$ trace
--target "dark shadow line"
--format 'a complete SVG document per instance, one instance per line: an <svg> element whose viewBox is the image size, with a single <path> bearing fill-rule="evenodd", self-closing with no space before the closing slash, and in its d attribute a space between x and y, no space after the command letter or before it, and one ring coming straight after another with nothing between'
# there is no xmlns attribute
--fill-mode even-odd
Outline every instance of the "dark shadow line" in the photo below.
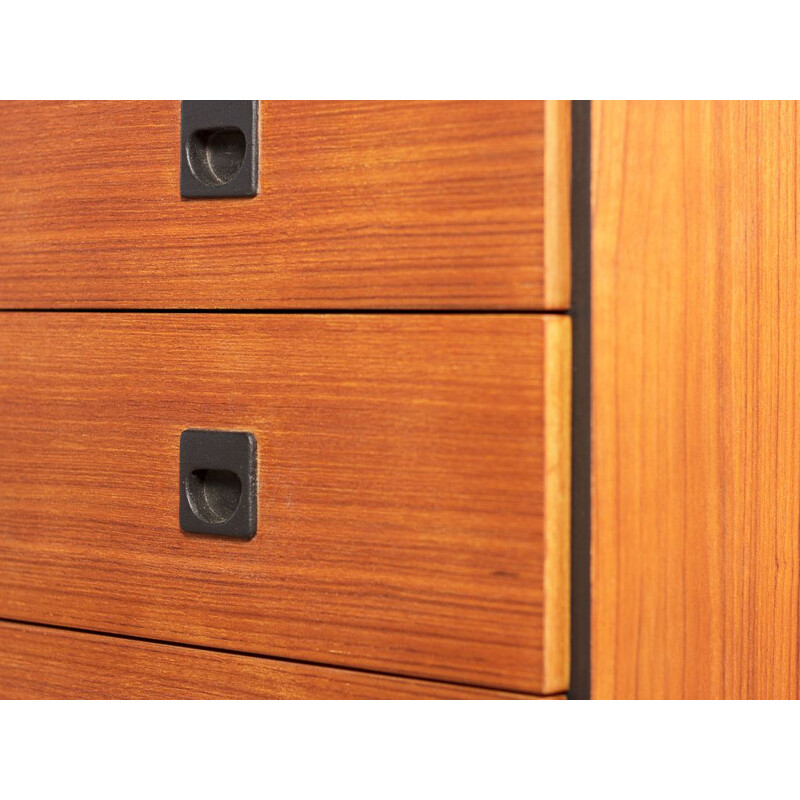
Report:
<svg viewBox="0 0 800 800"><path fill-rule="evenodd" d="M573 101L572 106L572 170L571 193L572 308L573 346L571 519L571 658L570 699L591 699L591 374L591 101Z"/></svg>

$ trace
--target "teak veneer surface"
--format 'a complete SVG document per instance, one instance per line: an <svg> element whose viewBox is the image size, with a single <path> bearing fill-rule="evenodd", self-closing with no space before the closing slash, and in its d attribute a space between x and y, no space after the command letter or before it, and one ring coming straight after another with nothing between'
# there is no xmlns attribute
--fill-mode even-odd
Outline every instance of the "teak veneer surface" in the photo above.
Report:
<svg viewBox="0 0 800 800"><path fill-rule="evenodd" d="M484 102L261 102L260 194L252 199L182 200L179 192L180 102L0 102L3 132L0 138L0 307L255 308L459 308L564 309L569 301L570 104L566 101Z"/></svg>
<svg viewBox="0 0 800 800"><path fill-rule="evenodd" d="M0 473L0 617L9 618L544 694L560 692L568 687L570 321L567 317L524 315L368 315L106 314L7 312L0 315ZM180 433L187 427L250 431L257 436L259 468L258 531L252 542L182 533L178 522Z"/></svg>
<svg viewBox="0 0 800 800"><path fill-rule="evenodd" d="M505 692L311 665L141 641L13 623L0 622L0 699L397 699L539 699Z"/></svg>
<svg viewBox="0 0 800 800"><path fill-rule="evenodd" d="M800 374L800 285L798 281L798 104L753 102L593 103L593 309L594 409L593 686L595 697L646 698L800 698Z"/></svg>

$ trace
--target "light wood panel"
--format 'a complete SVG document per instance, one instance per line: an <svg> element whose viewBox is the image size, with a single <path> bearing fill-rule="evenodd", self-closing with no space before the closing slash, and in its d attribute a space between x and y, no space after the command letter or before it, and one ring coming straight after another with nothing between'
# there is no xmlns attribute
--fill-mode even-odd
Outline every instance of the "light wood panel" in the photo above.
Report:
<svg viewBox="0 0 800 800"><path fill-rule="evenodd" d="M529 696L429 681L424 681L219 652L6 622L0 622L0 699L405 699L535 699Z"/></svg>
<svg viewBox="0 0 800 800"><path fill-rule="evenodd" d="M0 314L0 612L1 617L90 629L547 694L563 691L568 686L569 416L570 321L565 317L522 315L364 315L98 314L26 312ZM259 458L258 534L251 542L183 534L178 525L178 461L180 432L186 428L245 430L257 435Z"/></svg>
<svg viewBox="0 0 800 800"><path fill-rule="evenodd" d="M564 309L569 303L569 102L263 102L261 108L261 193L254 199L181 200L179 193L179 102L45 102L0 104L3 132L0 138L0 303L1 307L254 308L465 308Z"/></svg>
<svg viewBox="0 0 800 800"><path fill-rule="evenodd" d="M597 697L793 698L800 697L800 445L798 342L798 108L796 103L604 103L593 103L593 391L594 413L593 688Z"/></svg>
<svg viewBox="0 0 800 800"><path fill-rule="evenodd" d="M572 265L571 252L571 188L572 166L572 127L571 123L572 103L568 101L551 101L545 101L544 211L544 310L566 309L570 306Z"/></svg>

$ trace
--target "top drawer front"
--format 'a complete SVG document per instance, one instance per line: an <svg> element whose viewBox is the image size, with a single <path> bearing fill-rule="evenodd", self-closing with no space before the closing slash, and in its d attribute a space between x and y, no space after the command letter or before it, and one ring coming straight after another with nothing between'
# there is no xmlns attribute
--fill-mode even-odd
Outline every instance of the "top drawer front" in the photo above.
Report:
<svg viewBox="0 0 800 800"><path fill-rule="evenodd" d="M180 103L174 102L8 102L0 104L4 135L0 139L0 307L254 308L565 308L568 302L569 103L557 102L262 102L260 195L251 199L181 200L179 186Z"/></svg>

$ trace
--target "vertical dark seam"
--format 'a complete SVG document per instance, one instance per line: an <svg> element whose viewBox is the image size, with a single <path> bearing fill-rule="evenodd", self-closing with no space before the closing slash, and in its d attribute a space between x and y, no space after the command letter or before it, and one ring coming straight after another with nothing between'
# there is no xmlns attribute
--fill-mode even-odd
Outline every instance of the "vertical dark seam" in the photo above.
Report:
<svg viewBox="0 0 800 800"><path fill-rule="evenodd" d="M571 632L570 699L590 699L592 690L591 653L592 620L591 605L592 489L592 408L591 397L592 375L591 332L591 231L592 218L591 197L591 107L589 101L574 101L571 108L572 131L571 224L572 294L571 311L573 334L571 522Z"/></svg>

